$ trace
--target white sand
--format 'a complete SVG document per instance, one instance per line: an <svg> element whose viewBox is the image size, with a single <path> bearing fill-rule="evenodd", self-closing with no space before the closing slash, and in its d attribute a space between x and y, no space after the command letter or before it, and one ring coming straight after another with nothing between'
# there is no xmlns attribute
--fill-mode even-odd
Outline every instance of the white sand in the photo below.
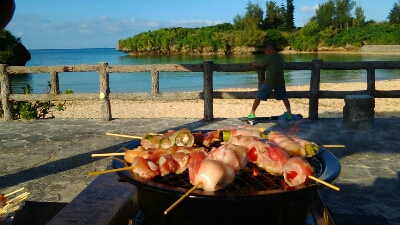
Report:
<svg viewBox="0 0 400 225"><path fill-rule="evenodd" d="M111 101L111 110L113 118L204 118L204 104L203 100L174 101L173 102L159 101L122 101ZM64 111L51 110L48 116L57 118L100 118L100 103L96 101L72 101L64 103ZM213 109L215 118L237 118L247 116L250 111L253 101L252 99L246 100L228 100L214 99L214 107ZM375 118L383 118L400 117L400 99L393 98L377 99L375 101ZM344 104L344 99L319 99L319 118L341 118ZM261 103L256 112L256 116L268 116L281 115L285 110L282 101L270 100ZM320 89L323 90L351 91L356 90L366 90L366 83L360 82L354 83L322 83ZM308 117L309 99L290 99L292 112L297 114L301 114L306 118ZM376 90L400 90L400 80L389 80L385 81L376 81ZM309 90L309 85L302 86L288 86L286 90L291 91ZM229 89L237 91L241 90L246 91L252 91L257 89Z"/></svg>

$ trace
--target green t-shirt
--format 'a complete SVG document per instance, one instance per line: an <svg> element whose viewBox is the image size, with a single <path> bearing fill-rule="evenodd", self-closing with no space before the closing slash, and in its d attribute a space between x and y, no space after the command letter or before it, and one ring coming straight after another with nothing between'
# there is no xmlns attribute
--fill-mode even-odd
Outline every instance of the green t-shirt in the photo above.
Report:
<svg viewBox="0 0 400 225"><path fill-rule="evenodd" d="M276 54L266 54L265 56L259 64L261 69L266 69L266 75L265 79L263 83L270 85L285 85L284 74L285 62L281 56L279 54L275 53Z"/></svg>

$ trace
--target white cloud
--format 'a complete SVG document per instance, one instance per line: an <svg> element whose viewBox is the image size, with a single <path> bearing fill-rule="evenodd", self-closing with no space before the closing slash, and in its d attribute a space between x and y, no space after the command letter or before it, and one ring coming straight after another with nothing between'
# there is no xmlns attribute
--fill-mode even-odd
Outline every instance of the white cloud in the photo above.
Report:
<svg viewBox="0 0 400 225"><path fill-rule="evenodd" d="M318 3L317 5L311 6L304 6L300 8L301 13L302 12L309 13L314 13L319 7Z"/></svg>
<svg viewBox="0 0 400 225"><path fill-rule="evenodd" d="M174 19L171 23L172 27L176 26L185 27L192 27L190 28L197 27L211 26L214 25L224 23L224 21L220 21L202 20L186 20L174 21Z"/></svg>

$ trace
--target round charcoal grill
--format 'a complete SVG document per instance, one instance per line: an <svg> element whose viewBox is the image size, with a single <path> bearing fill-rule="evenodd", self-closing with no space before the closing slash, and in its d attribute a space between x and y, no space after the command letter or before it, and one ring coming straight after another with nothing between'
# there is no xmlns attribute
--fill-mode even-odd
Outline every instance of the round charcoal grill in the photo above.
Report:
<svg viewBox="0 0 400 225"><path fill-rule="evenodd" d="M310 181L298 186L290 187L284 181L282 176L274 176L257 167L255 164L249 163L246 168L237 173L233 182L223 189L216 191L204 191L200 189L193 192L166 215L163 212L189 190L193 186L189 181L188 171L181 174L171 174L156 177L151 180L145 180L130 171L123 171L117 172L121 177L137 187L139 206L144 214L148 224L283 224L294 225L303 222L308 215L310 211L312 193L324 185ZM316 156L307 159L315 169L315 175L326 182L332 182L339 175L341 167L337 158L323 148ZM113 158L113 168L119 168L128 166L121 155ZM125 146L125 148L132 149L140 145L140 141L134 141ZM125 152L121 148L118 152Z"/></svg>

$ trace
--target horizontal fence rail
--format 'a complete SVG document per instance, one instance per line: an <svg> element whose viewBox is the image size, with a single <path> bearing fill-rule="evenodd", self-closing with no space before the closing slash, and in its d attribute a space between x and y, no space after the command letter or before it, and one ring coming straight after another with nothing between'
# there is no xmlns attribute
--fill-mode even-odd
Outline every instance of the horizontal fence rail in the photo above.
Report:
<svg viewBox="0 0 400 225"><path fill-rule="evenodd" d="M205 61L201 64L162 64L140 65L108 65L108 63L101 62L97 65L49 66L8 66L0 63L1 102L2 101L4 120L12 120L12 101L67 101L90 100L99 100L102 120L112 120L110 100L134 100L138 101L151 100L174 101L204 99L204 120L213 120L213 99L254 99L256 92L213 91L213 72L248 72L255 71L258 75L258 83L260 86L265 77L265 70L259 70L247 63L239 64L214 64L213 61ZM311 72L310 77L310 91L288 91L288 98L305 98L309 99L309 119L318 119L318 100L322 98L331 99L344 99L346 95L362 94L366 94L376 98L400 98L400 90L379 91L375 89L375 69L400 69L400 61L376 61L354 62L324 62L320 59L316 59L311 62L287 62L285 70L308 70ZM320 78L321 70L367 70L367 89L362 91L320 91ZM186 92L164 93L159 92L159 72L203 72L204 84L202 92ZM66 72L99 72L100 85L98 94L88 93L64 94L60 94L58 74ZM138 72L149 72L152 79L152 92L126 93L111 93L109 85L109 73L135 73ZM38 74L42 73L50 73L51 94L12 94L11 89L10 76L16 76L20 74Z"/></svg>

